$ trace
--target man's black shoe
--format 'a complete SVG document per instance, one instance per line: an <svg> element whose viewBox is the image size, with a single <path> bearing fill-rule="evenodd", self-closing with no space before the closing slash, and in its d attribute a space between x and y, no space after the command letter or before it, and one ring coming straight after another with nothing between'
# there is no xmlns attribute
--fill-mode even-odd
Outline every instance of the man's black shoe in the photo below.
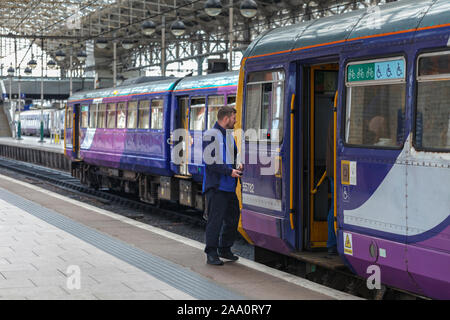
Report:
<svg viewBox="0 0 450 320"><path fill-rule="evenodd" d="M338 255L337 247L335 246L331 247L329 247L328 250L328 255Z"/></svg>
<svg viewBox="0 0 450 320"><path fill-rule="evenodd" d="M214 255L207 255L207 264L216 265L222 265L224 264L222 260L220 260L218 256Z"/></svg>
<svg viewBox="0 0 450 320"><path fill-rule="evenodd" d="M230 251L230 252L223 253L219 253L219 257L229 260L233 261L237 261L239 258L239 257L235 255Z"/></svg>

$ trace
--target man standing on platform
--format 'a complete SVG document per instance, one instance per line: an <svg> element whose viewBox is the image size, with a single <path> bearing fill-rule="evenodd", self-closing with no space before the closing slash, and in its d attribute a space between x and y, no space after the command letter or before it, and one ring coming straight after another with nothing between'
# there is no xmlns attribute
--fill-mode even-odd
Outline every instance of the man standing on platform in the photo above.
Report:
<svg viewBox="0 0 450 320"><path fill-rule="evenodd" d="M212 129L205 132L203 139L203 155L205 166L203 181L203 191L206 197L207 224L205 237L206 243L205 252L207 256L207 264L216 265L223 265L223 261L219 257L234 261L238 260L238 257L232 253L231 249L236 237L239 218L240 213L239 204L236 194L237 179L242 175L243 165L237 166L236 162L237 156L237 148L232 134L236 120L236 109L226 106L220 108L217 115L217 121Z"/></svg>

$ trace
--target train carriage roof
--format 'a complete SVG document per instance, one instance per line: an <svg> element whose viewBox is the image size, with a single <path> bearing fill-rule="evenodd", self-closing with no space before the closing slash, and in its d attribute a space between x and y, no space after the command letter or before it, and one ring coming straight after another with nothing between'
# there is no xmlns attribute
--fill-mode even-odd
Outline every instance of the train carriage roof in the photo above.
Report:
<svg viewBox="0 0 450 320"><path fill-rule="evenodd" d="M69 98L69 102L73 101L82 100L86 100L100 98L114 97L130 95L135 94L140 94L162 92L173 90L176 83L179 78L175 78L167 80L155 81L137 84L114 88L109 88L87 91L80 92L76 93Z"/></svg>
<svg viewBox="0 0 450 320"><path fill-rule="evenodd" d="M446 0L404 0L375 7L354 11L344 14L319 19L285 27L273 29L264 33L251 44L244 54L243 58L287 52L302 48L311 48L318 45L344 42L350 39L357 39L408 30L446 24L450 24L450 2Z"/></svg>
<svg viewBox="0 0 450 320"><path fill-rule="evenodd" d="M208 75L188 77L182 79L177 85L175 89L177 91L184 90L205 89L214 87L233 86L238 84L239 71L233 71L231 72L224 72L208 74Z"/></svg>

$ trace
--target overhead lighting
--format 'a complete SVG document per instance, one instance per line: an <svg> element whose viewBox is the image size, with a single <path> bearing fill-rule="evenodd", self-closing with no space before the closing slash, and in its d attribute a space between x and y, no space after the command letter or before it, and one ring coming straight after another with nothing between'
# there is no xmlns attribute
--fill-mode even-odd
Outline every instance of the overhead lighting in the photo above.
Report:
<svg viewBox="0 0 450 320"><path fill-rule="evenodd" d="M62 50L58 50L55 55L56 60L60 62L64 60L66 55Z"/></svg>
<svg viewBox="0 0 450 320"><path fill-rule="evenodd" d="M183 21L178 18L175 22L173 22L171 26L171 30L172 34L176 36L180 36L184 34L186 30L185 23L184 25Z"/></svg>
<svg viewBox="0 0 450 320"><path fill-rule="evenodd" d="M151 20L147 20L149 21L145 21L142 25L142 32L145 34L143 35L149 36L153 34L156 30L156 24Z"/></svg>
<svg viewBox="0 0 450 320"><path fill-rule="evenodd" d="M247 18L253 18L257 13L257 5L255 1L251 0L245 0L241 3L240 7L240 11L243 16Z"/></svg>
<svg viewBox="0 0 450 320"><path fill-rule="evenodd" d="M79 61L83 63L87 59L87 55L85 51L82 50L78 52L77 57Z"/></svg>
<svg viewBox="0 0 450 320"><path fill-rule="evenodd" d="M26 67L24 71L25 74L30 75L32 74L32 69L30 67Z"/></svg>
<svg viewBox="0 0 450 320"><path fill-rule="evenodd" d="M11 66L7 69L7 72L9 77L13 77L15 73L15 69Z"/></svg>
<svg viewBox="0 0 450 320"><path fill-rule="evenodd" d="M32 58L28 63L27 65L32 69L35 69L37 66L37 61L33 59L35 58L32 55Z"/></svg>
<svg viewBox="0 0 450 320"><path fill-rule="evenodd" d="M222 9L222 5L220 0L207 0L207 1L204 6L204 9L205 11L208 15L213 17L218 15L220 14Z"/></svg>
<svg viewBox="0 0 450 320"><path fill-rule="evenodd" d="M109 42L105 39L101 38L96 40L96 44L97 48L101 49L105 49L107 47L108 43Z"/></svg>
<svg viewBox="0 0 450 320"><path fill-rule="evenodd" d="M134 42L132 40L126 39L122 41L122 47L127 50L132 49L134 45Z"/></svg>
<svg viewBox="0 0 450 320"><path fill-rule="evenodd" d="M48 68L49 68L53 70L54 69L56 69L57 65L55 61L51 60L50 61L49 60L47 64Z"/></svg>

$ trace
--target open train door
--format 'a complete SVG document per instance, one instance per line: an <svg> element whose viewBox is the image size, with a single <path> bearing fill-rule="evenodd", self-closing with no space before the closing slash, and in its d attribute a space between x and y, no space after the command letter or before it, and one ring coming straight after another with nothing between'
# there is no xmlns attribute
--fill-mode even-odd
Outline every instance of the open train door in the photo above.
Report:
<svg viewBox="0 0 450 320"><path fill-rule="evenodd" d="M179 140L175 143L181 143L180 157L179 174L185 176L189 176L188 163L189 165L189 146L190 140L188 128L189 120L188 118L189 114L189 96L178 97L178 112L176 124L177 128L175 129L179 129L184 130L183 135L179 135Z"/></svg>
<svg viewBox="0 0 450 320"><path fill-rule="evenodd" d="M304 131L303 150L303 200L304 224L306 232L304 245L305 249L325 248L328 237L328 228L327 217L332 204L332 198L331 179L327 179L326 168L327 147L328 127L332 125L334 100L337 89L339 64L316 65L305 68L304 79L304 94L303 123L302 127Z"/></svg>
<svg viewBox="0 0 450 320"><path fill-rule="evenodd" d="M80 159L80 123L81 111L81 107L78 103L73 106L72 120L73 118L72 125L72 150L73 158L76 159Z"/></svg>

